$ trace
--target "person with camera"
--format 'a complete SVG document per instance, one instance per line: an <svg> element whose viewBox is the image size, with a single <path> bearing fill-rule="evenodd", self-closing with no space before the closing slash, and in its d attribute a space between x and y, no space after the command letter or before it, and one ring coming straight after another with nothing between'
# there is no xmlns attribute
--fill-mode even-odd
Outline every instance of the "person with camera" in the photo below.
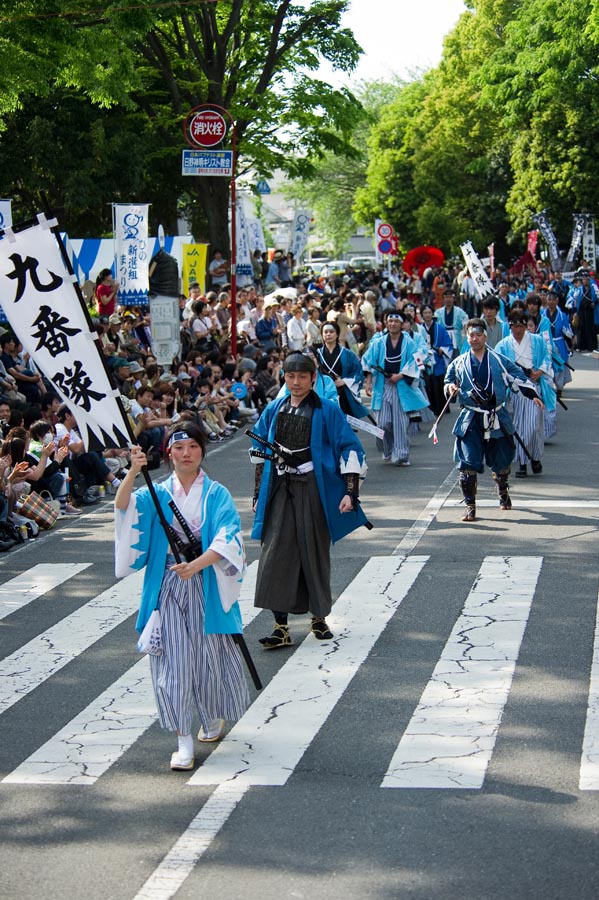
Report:
<svg viewBox="0 0 599 900"><path fill-rule="evenodd" d="M457 398L461 409L453 429L455 437L454 458L460 472L460 484L466 509L461 521L469 523L476 521L477 475L484 472L485 462L490 469L498 490L500 509L509 510L512 505L509 493L509 473L515 454L515 428L507 408L508 392L515 394L519 392L541 408L542 402L522 369L511 360L486 347L486 322L479 318L472 318L465 324L469 349L449 364L445 377L445 393L448 398Z"/></svg>
<svg viewBox="0 0 599 900"><path fill-rule="evenodd" d="M191 770L195 765L192 723L194 714L198 713L201 727L197 738L202 743L220 740L226 720L239 720L250 703L240 652L233 636L242 633L241 617L237 601L245 568L245 559L240 519L228 489L208 477L202 469L207 438L197 423L177 423L169 432L166 449L174 471L166 480L153 486L168 526L174 531L170 546L165 529L160 524L157 508L147 486L134 491L135 478L147 461L139 445L131 448L131 466L115 496L116 543L116 576L123 577L146 567L136 628L140 635L154 610L160 609L162 652L150 655L151 674L161 727L178 735L178 747L169 761L172 770ZM182 562L176 562L172 549L172 542L179 548Z"/></svg>

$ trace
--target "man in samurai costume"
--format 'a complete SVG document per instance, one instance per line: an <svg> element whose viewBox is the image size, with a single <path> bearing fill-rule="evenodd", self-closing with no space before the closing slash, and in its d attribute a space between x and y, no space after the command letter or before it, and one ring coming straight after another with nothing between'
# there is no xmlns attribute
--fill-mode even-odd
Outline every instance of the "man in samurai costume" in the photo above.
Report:
<svg viewBox="0 0 599 900"><path fill-rule="evenodd" d="M486 347L486 328L484 320L475 318L468 320L466 327L469 350L457 358L449 365L445 378L445 392L448 397L457 397L461 410L453 430L455 437L454 458L460 471L460 485L466 506L462 521L474 522L476 518L477 475L484 472L485 461L490 468L498 489L500 509L509 510L512 506L509 491L509 471L515 454L514 425L506 407L509 391L520 392L542 408L542 403L523 371L511 360Z"/></svg>
<svg viewBox="0 0 599 900"><path fill-rule="evenodd" d="M385 432L382 444L383 458L399 466L409 466L410 435L410 421L421 421L421 411L429 406L428 400L417 386L420 375L417 359L417 347L415 341L402 330L403 317L397 312L391 309L385 316L386 332L372 339L362 359L362 364L365 371L365 393L372 396L372 410L378 413L377 420L379 427Z"/></svg>
<svg viewBox="0 0 599 900"><path fill-rule="evenodd" d="M559 306L559 293L551 288L547 292L547 308L541 312L549 322L553 349L552 361L554 370L554 378L556 387L559 393L572 380L571 371L568 361L572 344L573 334L568 316Z"/></svg>
<svg viewBox="0 0 599 900"><path fill-rule="evenodd" d="M364 451L337 404L319 396L312 390L317 376L313 358L298 351L288 355L284 363L285 382L289 392L267 406L256 424L250 458L257 463L254 497L255 520L252 537L262 541L262 550L258 569L255 606L273 610L276 625L271 635L260 640L266 650L292 645L287 615L312 613L311 631L318 640L326 640L334 637L325 619L332 607L330 580L330 545L367 522L358 502L360 478L367 470Z"/></svg>
<svg viewBox="0 0 599 900"><path fill-rule="evenodd" d="M468 318L467 313L459 307L455 306L456 295L454 289L450 287L444 290L443 295L443 306L436 310L435 315L435 319L443 325L451 337L454 349L454 358L459 355L463 342L463 331L464 325Z"/></svg>
<svg viewBox="0 0 599 900"><path fill-rule="evenodd" d="M529 332L526 327L530 319L529 315L513 310L509 316L510 335L502 340L496 347L496 351L509 359L520 367L534 384L543 402L545 413L550 417L553 427L552 432L556 432L556 392L553 380L553 371L551 357L551 341L547 342L542 335ZM531 468L533 475L541 474L545 434L544 412L521 395L514 393L510 400L509 405L515 428L521 436L531 456ZM521 478L528 476L527 467L528 457L519 445L516 449L516 461L520 464L515 476Z"/></svg>

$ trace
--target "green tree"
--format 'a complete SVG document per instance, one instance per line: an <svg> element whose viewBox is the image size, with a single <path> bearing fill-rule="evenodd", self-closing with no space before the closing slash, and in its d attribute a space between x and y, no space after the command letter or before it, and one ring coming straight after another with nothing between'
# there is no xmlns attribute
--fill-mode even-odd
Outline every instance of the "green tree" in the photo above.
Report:
<svg viewBox="0 0 599 900"><path fill-rule="evenodd" d="M471 4L477 8L463 14L454 30L446 39L440 65L401 87L396 98L373 129L369 143L370 157L366 184L356 197L356 215L363 221L380 211L398 230L404 248L421 244L436 244L449 254L456 254L463 240L472 239L475 245L483 249L492 241L501 246L508 228L505 212L505 201L510 184L509 149L501 130L496 111L484 96L479 79L480 68L487 56L501 46L502 32L515 4L489 1Z"/></svg>
<svg viewBox="0 0 599 900"><path fill-rule="evenodd" d="M98 104L122 103L143 113L152 150L164 160L180 161L182 120L191 107L209 102L227 108L236 121L241 170L251 167L267 175L277 168L292 174L311 171L311 160L321 152L344 150L360 110L359 104L348 90L335 90L313 76L323 57L336 67L351 72L361 51L350 31L340 27L340 18L349 0L313 0L302 5L286 0L247 0L166 4L159 0L140 0L128 9L116 2L106 6L100 16L90 0L42 0L34 7L29 0L0 0L0 21L4 29L0 41L0 84L7 87L0 111L15 110L27 97L50 96L55 88L73 88ZM220 177L187 178L190 208L206 222L208 237L213 244L227 246L228 180Z"/></svg>
<svg viewBox="0 0 599 900"><path fill-rule="evenodd" d="M597 2L587 3L580 0L530 0L518 5L515 15L505 28L503 46L487 60L481 72L489 99L501 110L502 124L510 139L512 182L507 200L507 208L514 230L525 231L531 226L531 215L543 208L547 208L556 232L568 241L571 233L571 213L581 210L595 210L599 201L599 157L597 153L599 105L599 15Z"/></svg>
<svg viewBox="0 0 599 900"><path fill-rule="evenodd" d="M366 183L356 192L354 210L355 220L364 225L370 224L378 215L390 222L398 233L403 248L420 243L414 214L422 200L414 181L414 155L418 141L417 118L427 93L427 76L399 85L396 97L381 113L378 121L372 129L367 144L369 157L366 173Z"/></svg>
<svg viewBox="0 0 599 900"><path fill-rule="evenodd" d="M310 161L314 172L306 177L294 180L289 187L288 193L290 197L310 207L314 213L318 233L324 237L325 242L334 256L341 256L346 252L351 235L355 233L356 223L353 212L355 194L364 183L368 161L367 142L370 129L384 108L391 100L397 90L395 82L367 81L358 84L354 91L363 111L362 117L357 121L349 144L343 152L326 152Z"/></svg>

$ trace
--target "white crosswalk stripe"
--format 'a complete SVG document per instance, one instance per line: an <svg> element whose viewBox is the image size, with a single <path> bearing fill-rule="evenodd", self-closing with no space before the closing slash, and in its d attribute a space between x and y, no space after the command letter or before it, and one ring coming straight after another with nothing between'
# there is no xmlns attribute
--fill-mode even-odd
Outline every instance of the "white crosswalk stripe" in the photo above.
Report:
<svg viewBox="0 0 599 900"><path fill-rule="evenodd" d="M579 783L580 790L599 790L599 598L598 600L597 613L590 681L588 708L583 743Z"/></svg>
<svg viewBox="0 0 599 900"><path fill-rule="evenodd" d="M504 706L507 701L519 651L542 564L541 557L487 557L442 653L440 659L393 757L382 784L386 788L481 788L493 750Z"/></svg>
<svg viewBox="0 0 599 900"><path fill-rule="evenodd" d="M70 563L37 565L29 569L24 573L6 582L0 586L0 619L7 617L91 566L91 563L74 564Z"/></svg>
<svg viewBox="0 0 599 900"><path fill-rule="evenodd" d="M191 785L213 785L231 782L241 785L284 785L310 743L316 735L419 575L428 557L372 557L341 595L327 620L336 638L323 645L311 638L305 640L260 694L247 712L218 747L189 780Z"/></svg>
<svg viewBox="0 0 599 900"><path fill-rule="evenodd" d="M143 573L135 573L114 585L0 662L0 715L117 626L138 610Z"/></svg>

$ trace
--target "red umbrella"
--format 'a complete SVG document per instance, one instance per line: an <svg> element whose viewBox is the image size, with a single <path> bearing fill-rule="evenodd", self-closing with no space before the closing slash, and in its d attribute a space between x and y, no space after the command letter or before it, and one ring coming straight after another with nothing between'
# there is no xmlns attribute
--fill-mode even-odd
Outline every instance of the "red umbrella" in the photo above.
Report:
<svg viewBox="0 0 599 900"><path fill-rule="evenodd" d="M419 277L421 277L425 269L430 266L442 266L444 259L444 254L440 249L433 246L421 246L412 249L407 253L403 261L403 269L407 274L411 274L414 268L418 268Z"/></svg>

